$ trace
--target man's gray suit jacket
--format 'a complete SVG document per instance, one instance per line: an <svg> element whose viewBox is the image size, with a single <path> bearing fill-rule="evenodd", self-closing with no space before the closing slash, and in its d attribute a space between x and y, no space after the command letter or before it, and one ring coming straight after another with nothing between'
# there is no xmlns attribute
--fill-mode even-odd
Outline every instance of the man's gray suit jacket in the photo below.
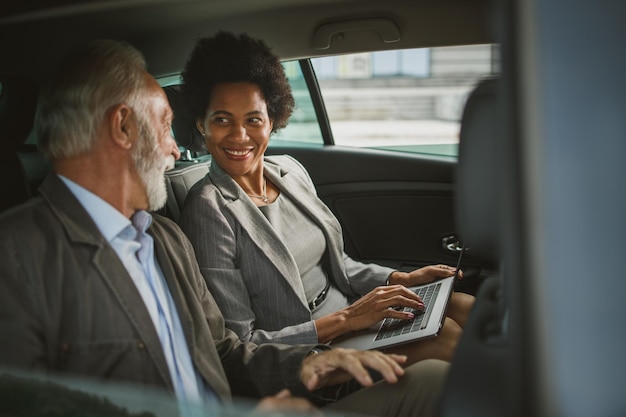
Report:
<svg viewBox="0 0 626 417"><path fill-rule="evenodd" d="M49 373L63 373L160 387L173 391L167 364L155 329L139 293L121 262L88 214L58 176L51 174L41 186L41 196L0 216L0 334L4 335L0 348L0 365ZM213 388L222 399L228 400L232 394L256 397L275 393L286 386L295 394L306 395L306 390L299 380L299 367L312 346L255 345L241 342L233 332L225 328L223 318L199 271L192 247L178 226L168 219L155 215L148 232L154 237L156 255L178 310L193 362L205 382Z"/></svg>

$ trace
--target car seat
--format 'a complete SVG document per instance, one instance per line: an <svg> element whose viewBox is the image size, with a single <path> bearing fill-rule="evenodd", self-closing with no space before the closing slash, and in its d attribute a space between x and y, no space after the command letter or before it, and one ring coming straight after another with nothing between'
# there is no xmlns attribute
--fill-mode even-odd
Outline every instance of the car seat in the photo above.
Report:
<svg viewBox="0 0 626 417"><path fill-rule="evenodd" d="M171 85L163 88L167 96L174 115L172 127L174 137L181 151L181 159L177 161L174 169L165 172L165 176L168 195L166 205L158 212L178 222L185 199L191 187L208 173L211 159L204 145L204 139L195 127L195 122L192 117L185 101L181 94L179 85Z"/></svg>
<svg viewBox="0 0 626 417"><path fill-rule="evenodd" d="M492 417L510 415L511 395L511 343L508 333L508 314L502 291L502 216L501 173L502 160L500 150L503 140L502 129L500 79L490 78L479 82L468 97L462 114L457 172L457 219L463 240L471 255L480 257L487 266L486 277L476 296L476 301L466 324L451 365L450 372L443 396L441 415L446 417L459 416Z"/></svg>
<svg viewBox="0 0 626 417"><path fill-rule="evenodd" d="M39 91L38 84L28 79L11 75L0 75L0 137L7 146L0 154L0 175L3 179L0 185L0 212L25 201L36 194L36 189L49 170L49 163L38 150L34 140L30 143L26 143L33 128L37 99Z"/></svg>

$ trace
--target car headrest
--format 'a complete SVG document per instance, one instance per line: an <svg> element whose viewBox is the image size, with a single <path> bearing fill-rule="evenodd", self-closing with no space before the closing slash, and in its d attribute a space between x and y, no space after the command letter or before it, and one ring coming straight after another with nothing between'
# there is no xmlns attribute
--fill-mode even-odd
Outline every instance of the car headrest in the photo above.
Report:
<svg viewBox="0 0 626 417"><path fill-rule="evenodd" d="M499 179L501 171L499 167L500 160L498 151L500 140L500 124L502 120L499 114L498 96L499 81L496 77L481 80L467 98L461 121L458 164L457 169L457 194L456 215L462 238L467 246L471 248L472 253L493 260L497 260L500 254L501 212Z"/></svg>
<svg viewBox="0 0 626 417"><path fill-rule="evenodd" d="M34 81L16 76L8 75L0 75L0 138L4 145L8 144L14 149L19 148L26 140L33 127L39 87Z"/></svg>
<svg viewBox="0 0 626 417"><path fill-rule="evenodd" d="M174 118L172 126L175 139L178 145L193 152L206 152L206 148L204 139L196 127L195 121L191 115L187 104L180 90L180 85L172 85L163 87L169 101L170 106L174 114Z"/></svg>

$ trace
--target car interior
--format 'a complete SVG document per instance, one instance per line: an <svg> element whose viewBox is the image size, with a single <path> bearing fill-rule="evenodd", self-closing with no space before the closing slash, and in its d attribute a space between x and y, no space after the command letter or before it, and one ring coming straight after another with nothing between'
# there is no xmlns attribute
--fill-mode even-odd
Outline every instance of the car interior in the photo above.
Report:
<svg viewBox="0 0 626 417"><path fill-rule="evenodd" d="M622 17L626 15L626 3L616 0L552 0L385 0L242 0L219 2L212 0L25 0L5 3L0 9L0 138L6 146L0 157L0 213L37 196L37 188L52 166L38 150L33 126L37 94L57 60L69 49L89 39L108 38L128 41L145 55L149 72L161 83L176 117L171 130L183 157L165 175L169 201L159 213L177 221L188 190L210 170L211 159L180 94L180 73L197 38L223 30L263 39L286 65L299 109L290 122L296 127L271 140L267 154L291 154L307 168L323 201L328 205L343 226L346 253L356 259L406 270L436 263L454 264L463 245L467 250L462 266L465 276L456 289L476 295L477 300L453 360L441 406L441 416L617 416L626 413L626 364L623 354L626 284L619 263L626 225L625 163L626 59L620 47L626 33ZM421 149L400 143L371 144L365 136L372 120L397 103L413 117L418 112L458 110L453 117L433 117L454 123L453 140L442 147L431 142ZM419 101L379 100L367 114L365 93L357 92L362 62L374 62L374 52L387 64L392 57L425 56L418 61L398 61L406 73L421 74L412 62L430 62L429 74L436 73L435 62L447 62L437 70L473 65L482 68L441 87L442 77L416 75L410 86L404 77L368 73L379 90L404 90L402 97L414 94L413 84L425 87ZM339 123L336 107L351 100L356 109L349 123ZM339 65L336 79L326 78L329 62ZM446 100L434 99L429 91L446 89ZM390 131L406 125L394 121L379 125ZM362 139L357 146L343 143L345 135ZM301 141L296 132L314 132Z"/></svg>

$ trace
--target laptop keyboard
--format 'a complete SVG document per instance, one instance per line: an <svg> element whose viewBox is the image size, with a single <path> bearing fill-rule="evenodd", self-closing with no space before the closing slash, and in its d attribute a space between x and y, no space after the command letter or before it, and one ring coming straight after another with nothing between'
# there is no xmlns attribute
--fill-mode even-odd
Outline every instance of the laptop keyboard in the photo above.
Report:
<svg viewBox="0 0 626 417"><path fill-rule="evenodd" d="M435 300L441 286L441 283L434 283L431 285L422 287L414 292L423 300L425 306L424 310L415 310L411 308L403 307L397 307L399 311L411 312L415 314L414 320L403 320L392 318L386 318L380 328L376 336L375 340L379 340L420 330L427 327L433 304L431 300Z"/></svg>

